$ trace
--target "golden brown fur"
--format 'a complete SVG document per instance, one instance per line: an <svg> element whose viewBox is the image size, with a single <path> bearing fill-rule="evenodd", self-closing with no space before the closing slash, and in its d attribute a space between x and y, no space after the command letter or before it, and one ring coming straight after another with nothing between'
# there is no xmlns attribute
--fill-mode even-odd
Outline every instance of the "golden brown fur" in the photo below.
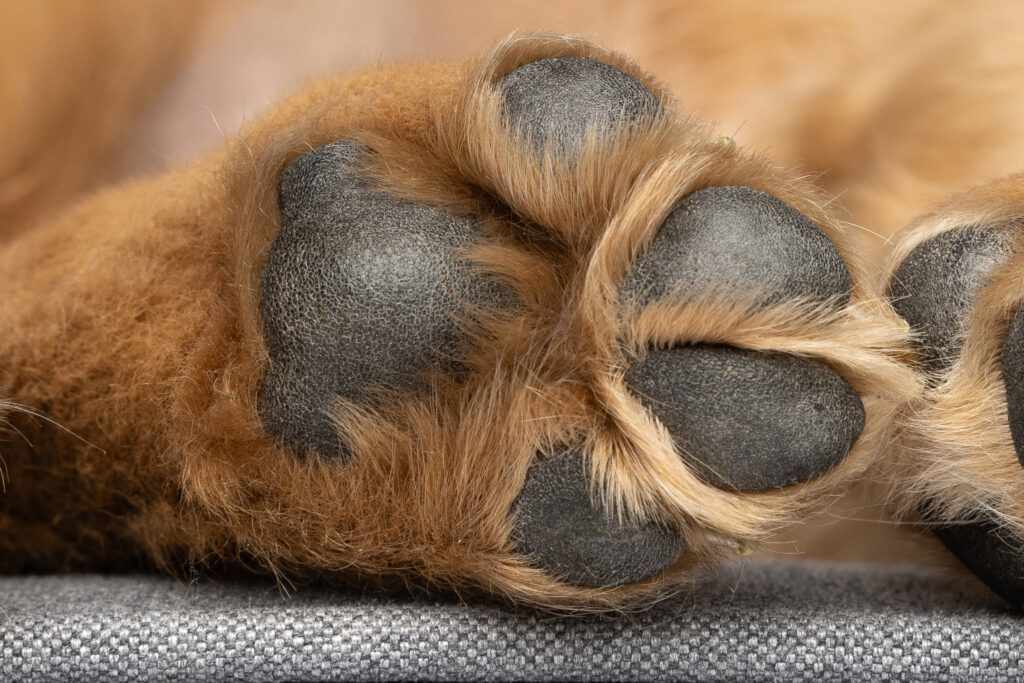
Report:
<svg viewBox="0 0 1024 683"><path fill-rule="evenodd" d="M870 23L892 8L883 2L857 11L806 3L768 11L758 3L674 4L640 12L628 5L605 7L594 21L699 26L637 45L675 86L692 84L664 122L609 142L593 140L571 168L513 142L501 127L492 82L518 63L547 54L593 54L642 80L667 103L669 90L619 55L574 39L518 38L469 61L368 67L310 85L199 161L159 177L106 189L29 231L25 227L87 184L102 151L176 57L175 38L155 50L88 28L76 53L107 41L141 64L138 78L82 116L81 148L52 153L54 125L37 114L50 106L22 93L25 119L40 127L18 142L30 151L0 157L1 220L0 385L14 401L58 421L62 429L23 411L10 416L13 429L4 449L8 484L0 504L0 570L11 571L228 563L291 578L319 577L483 590L544 606L607 608L658 595L688 579L694 563L748 547L864 477L877 477L881 449L890 444L895 412L923 405L922 382L907 364L906 331L880 296L887 280L882 267L857 255L880 247L837 217L840 208L792 166L802 161L832 193L843 194L853 222L885 235L941 194L1011 167L1003 148L1019 140L1016 90L969 74L996 70L1024 77L1024 51L996 38L1022 20L1008 3L980 7L965 26L927 2L902 7L884 31ZM485 216L503 245L471 256L518 289L527 311L517 320L472 316L466 323L483 341L466 387L436 377L431 399L395 399L384 416L339 404L337 421L355 447L347 468L285 454L260 428L255 399L268 360L256 304L262 263L278 225L276 181L285 164L310 147L351 136L379 149L381 162L366 169L380 184L403 196ZM851 456L834 471L805 485L763 494L738 495L706 485L681 465L665 433L624 387L618 339L633 350L688 341L722 341L749 348L789 351L821 359L850 382L864 399L869 425ZM743 184L775 194L811 218L834 240L854 275L853 304L840 315L799 303L754 313L741 302L705 297L631 312L615 299L616 284L679 196L711 184ZM670 572L638 585L604 591L559 584L510 551L507 511L537 450L572 436L588 440L600 498L623 515L669 522L682 528L692 550ZM941 491L951 509L991 494L1020 503L1022 482L984 463L981 435L1008 455L1005 416L984 434L968 433L978 454L953 471L946 460L965 432L952 429L948 451L914 446L893 456L910 494ZM990 374L915 411L906 435L938 423L923 412L968 403L990 412L1002 405ZM1013 216L1018 183L1009 181L956 200L936 215ZM727 121L745 106L759 121L751 138L774 147L775 160L750 152L686 113L694 110ZM1005 308L1000 320L980 321L964 363L992 359L992 329L1006 324ZM967 30L976 49L950 56L955 30ZM946 113L951 100L976 105L966 123ZM918 45L892 44L900 29L928 37ZM1010 276L991 296L1019 302ZM823 40L822 13L848 42ZM971 119L1001 135L965 135ZM502 205L534 224L529 243L519 238L523 222ZM183 12L171 22L182 35L193 26ZM101 62L81 66L101 75L114 69ZM977 478L975 488L954 485L963 473ZM59 168L66 181L34 181ZM75 102L82 97L68 84L57 90ZM787 94L785 113L767 94ZM928 154L934 135L947 156ZM937 230L938 220L925 217L919 230ZM171 21L151 7L154 26Z"/></svg>

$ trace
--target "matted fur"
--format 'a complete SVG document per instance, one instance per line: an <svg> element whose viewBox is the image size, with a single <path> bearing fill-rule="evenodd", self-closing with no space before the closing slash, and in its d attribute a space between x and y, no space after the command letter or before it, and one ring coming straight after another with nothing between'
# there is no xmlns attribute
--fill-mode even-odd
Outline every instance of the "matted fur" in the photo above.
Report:
<svg viewBox="0 0 1024 683"><path fill-rule="evenodd" d="M888 268L891 274L916 245L936 235L965 226L983 226L1010 234L1012 253L1005 263L993 269L967 320L967 330L961 354L951 366L931 377L932 386L905 407L900 423L900 436L891 455L892 476L891 495L907 515L916 515L918 506L927 504L929 517L953 522L969 520L983 514L1024 537L1024 476L1009 431L1006 396L1001 367L1001 351L1008 327L1024 299L1024 174L970 189L920 217L896 236Z"/></svg>
<svg viewBox="0 0 1024 683"><path fill-rule="evenodd" d="M0 301L0 353L12 399L61 417L63 430L23 414L12 416L16 435L6 452L11 485L0 506L0 570L103 568L149 563L172 571L188 564L248 566L290 580L312 578L489 592L536 605L579 610L621 608L661 597L694 577L693 567L712 557L745 548L816 501L865 474L886 441L889 412L917 389L916 376L900 364L905 332L856 259L846 229L830 217L819 194L795 175L710 134L706 126L675 112L663 89L624 59L576 39L519 35L474 62L374 67L311 86L197 164L163 177L99 193L56 221L17 238L0 256L10 289ZM467 310L464 322L477 342L468 379L457 385L438 375L427 398L395 397L377 413L339 403L335 417L354 454L345 466L286 453L261 429L255 401L268 360L258 312L259 276L279 221L275 185L284 166L306 150L343 137L359 140L379 152L364 168L369 177L398 195L482 216L498 243L467 255L518 290L523 306L512 317ZM649 345L721 340L748 348L786 351L820 359L845 377L865 400L868 425L847 461L817 480L776 492L740 495L717 489L698 480L673 453L667 434L624 387L621 342L640 355ZM679 196L717 184L743 184L775 194L808 216L832 238L849 265L855 283L851 305L839 312L798 302L753 312L744 301L708 297L631 312L616 299L617 284ZM671 571L638 584L606 590L571 587L541 572L511 550L509 508L535 457L577 439L589 445L597 497L625 517L666 521L681 528L690 549ZM494 82L517 64L553 54L595 55L640 79L667 104L668 115L607 140L591 138L572 164L517 142L501 119Z"/></svg>

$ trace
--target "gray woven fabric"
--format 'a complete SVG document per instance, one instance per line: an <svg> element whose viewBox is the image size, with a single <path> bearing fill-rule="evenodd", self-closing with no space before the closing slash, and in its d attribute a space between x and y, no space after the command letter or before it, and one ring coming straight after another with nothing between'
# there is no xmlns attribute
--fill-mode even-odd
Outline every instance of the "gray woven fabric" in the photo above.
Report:
<svg viewBox="0 0 1024 683"><path fill-rule="evenodd" d="M610 619L563 619L495 606L361 597L315 589L298 590L287 600L270 584L218 584L204 579L190 586L154 577L73 576L0 578L0 680L82 679L299 680L431 679L700 680L843 679L1009 680L1023 678L1024 621L972 580L922 568L756 562L728 568L708 584L641 614Z"/></svg>

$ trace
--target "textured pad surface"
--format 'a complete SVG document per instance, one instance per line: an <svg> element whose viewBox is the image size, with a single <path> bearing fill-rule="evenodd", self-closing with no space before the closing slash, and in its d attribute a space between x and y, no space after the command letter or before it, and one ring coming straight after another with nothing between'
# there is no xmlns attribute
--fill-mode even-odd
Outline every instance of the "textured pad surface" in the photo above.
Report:
<svg viewBox="0 0 1024 683"><path fill-rule="evenodd" d="M844 459L864 427L865 413L858 395L835 371L818 361L782 353L767 353L714 344L701 344L651 351L646 358L632 365L626 375L627 383L668 430L682 459L704 480L719 487L743 491L767 491L803 482L825 473Z"/></svg>
<svg viewBox="0 0 1024 683"><path fill-rule="evenodd" d="M622 283L621 295L624 300L646 303L672 295L688 296L703 293L720 293L730 299L753 294L757 303L768 305L799 298L816 301L834 298L840 307L847 303L852 285L851 277L843 259L828 237L805 216L771 195L746 187L708 187L687 195L673 209L645 253L637 259L632 270Z"/></svg>
<svg viewBox="0 0 1024 683"><path fill-rule="evenodd" d="M932 531L957 557L963 564L997 593L1019 609L1024 609L1024 542L1001 529L993 519L983 519L975 522L933 526Z"/></svg>
<svg viewBox="0 0 1024 683"><path fill-rule="evenodd" d="M1022 307L1017 312L1008 329L1002 351L1002 373L1006 390L1008 409L1008 420L1012 438L1019 461L1024 467L1024 316Z"/></svg>
<svg viewBox="0 0 1024 683"><path fill-rule="evenodd" d="M653 119L662 112L660 103L646 87L631 77L615 68L590 58L576 57L554 57L531 62L515 69L500 80L498 86L503 96L503 114L508 125L530 137L537 148L542 149L549 143L561 150L579 150L589 131L615 131L645 118Z"/></svg>
<svg viewBox="0 0 1024 683"><path fill-rule="evenodd" d="M261 311L271 362L260 396L260 411L266 428L301 455L311 448L328 457L345 454L328 414L337 396L358 402L376 387L413 392L421 387L428 370L435 368L457 373L463 340L455 317L466 310L466 305L491 308L508 305L512 295L474 270L458 254L482 238L480 225L473 219L454 216L441 209L398 199L367 185L355 172L358 156L369 152L353 143L343 141L325 145L299 157L286 168L278 185L283 224L270 250L261 281Z"/></svg>
<svg viewBox="0 0 1024 683"><path fill-rule="evenodd" d="M925 567L753 561L725 566L712 581L642 612L606 618L564 617L435 597L428 600L374 596L298 585L291 587L286 600L272 582L238 583L202 579L187 584L157 577L95 576L0 577L0 680L305 681L427 680L680 681L888 681L1018 681L1024 678L1024 634L1019 615L1009 613L978 581Z"/></svg>
<svg viewBox="0 0 1024 683"><path fill-rule="evenodd" d="M685 542L678 533L655 524L622 524L591 502L587 467L580 448L572 448L554 457L538 461L530 469L525 483L512 508L516 523L514 534L518 551L531 556L540 568L570 584L591 587L609 587L636 582L665 570L677 560L685 549Z"/></svg>
<svg viewBox="0 0 1024 683"><path fill-rule="evenodd" d="M926 364L936 372L947 368L958 358L963 340L965 322L988 272L1004 260L1010 253L1007 237L997 231L976 226L969 226L939 234L915 247L896 271L891 287L892 303L898 314L905 319L917 335L916 345Z"/></svg>

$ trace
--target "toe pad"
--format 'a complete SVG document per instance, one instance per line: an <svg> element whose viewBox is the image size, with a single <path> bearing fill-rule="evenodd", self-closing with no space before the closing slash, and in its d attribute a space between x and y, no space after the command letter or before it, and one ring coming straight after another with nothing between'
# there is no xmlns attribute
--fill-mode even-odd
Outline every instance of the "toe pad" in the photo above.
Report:
<svg viewBox="0 0 1024 683"><path fill-rule="evenodd" d="M722 488L748 492L774 490L809 480L828 471L844 459L865 425L865 413L858 395L835 371L818 361L782 353L758 352L724 345L699 344L654 351L627 371L627 383L668 430L681 457L703 480Z"/></svg>
<svg viewBox="0 0 1024 683"><path fill-rule="evenodd" d="M580 448L573 448L531 466L523 488L512 507L516 525L514 534L517 550L527 555L546 572L572 585L606 588L636 582L665 570L679 558L685 549L685 542L678 533L652 523L639 525L619 522L591 502L586 464Z"/></svg>
<svg viewBox="0 0 1024 683"><path fill-rule="evenodd" d="M504 76L497 84L503 96L503 115L510 126L528 134L537 148L542 149L549 143L562 150L579 150L589 131L613 132L633 122L658 116L662 106L649 90L633 78L613 67L590 58L576 57L554 57L527 63Z"/></svg>
<svg viewBox="0 0 1024 683"><path fill-rule="evenodd" d="M667 217L647 251L637 259L631 272L622 283L620 295L625 300L646 303L673 295L708 292L710 283L714 283L716 294L730 295L756 293L759 305L770 305L794 298L819 301L834 299L840 307L847 303L852 285L851 277L842 257L827 236L813 222L785 203L770 195L749 187L708 187L692 193L682 199Z"/></svg>
<svg viewBox="0 0 1024 683"><path fill-rule="evenodd" d="M897 313L906 320L917 335L916 345L927 365L934 370L943 370L949 367L959 355L963 339L964 325L979 291L984 284L987 273L1005 259L1010 251L1006 238L994 230L971 226L944 232L917 245L901 264L894 275L890 296Z"/></svg>
<svg viewBox="0 0 1024 683"><path fill-rule="evenodd" d="M972 522L933 526L932 531L958 558L965 566L994 591L1018 609L1024 609L1024 542L1010 535L990 518Z"/></svg>

